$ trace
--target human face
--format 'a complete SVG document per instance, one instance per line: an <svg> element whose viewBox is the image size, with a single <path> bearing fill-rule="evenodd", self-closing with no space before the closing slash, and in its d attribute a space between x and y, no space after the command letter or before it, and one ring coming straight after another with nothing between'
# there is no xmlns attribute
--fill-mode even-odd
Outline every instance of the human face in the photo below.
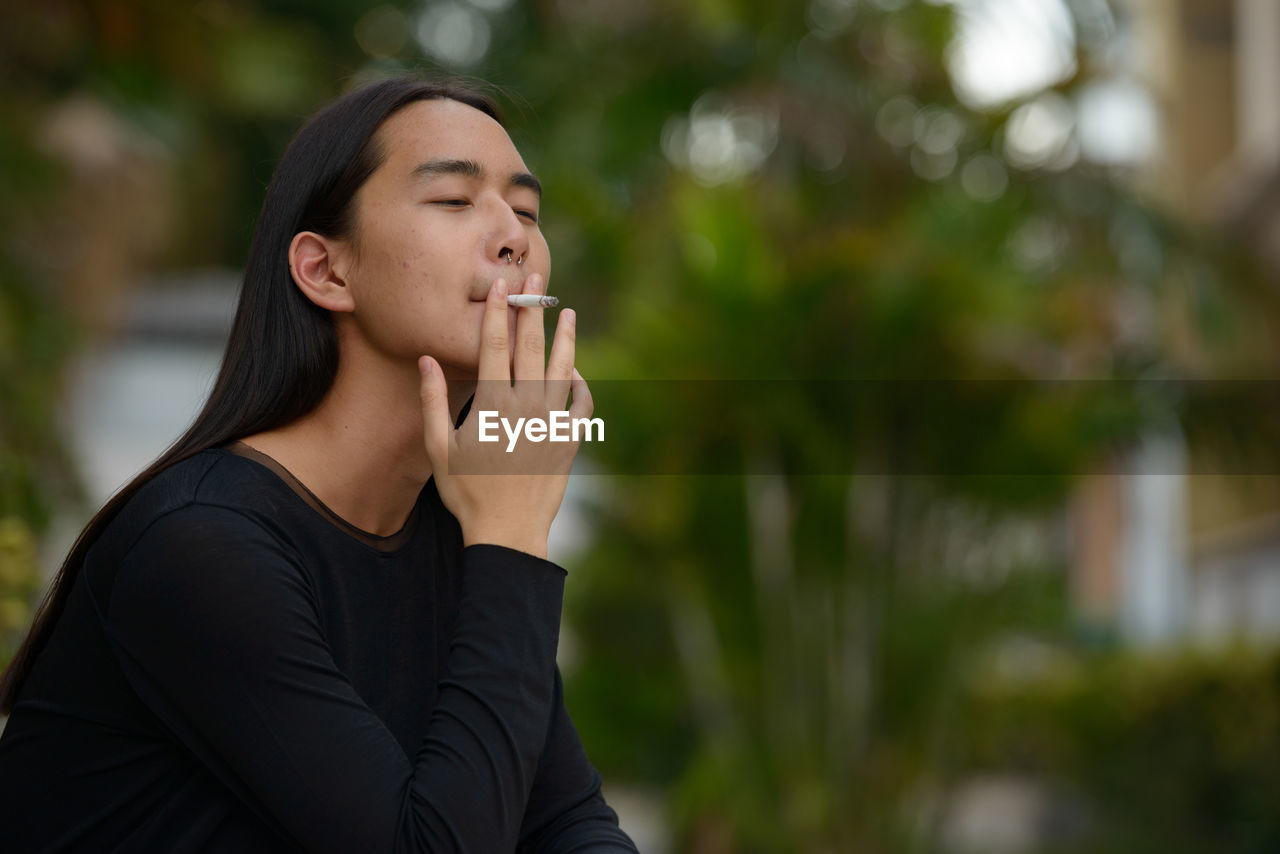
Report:
<svg viewBox="0 0 1280 854"><path fill-rule="evenodd" d="M537 272L548 282L551 256L538 224L540 197L537 185L504 129L488 115L459 102L444 99L414 102L392 115L376 134L385 159L358 191L351 265L344 275L352 297L352 331L384 356L413 365L421 354L429 354L454 375L475 376L478 363L485 298L494 279L506 278L510 294L522 293L527 276ZM517 311L509 311L512 341ZM508 254L524 264L507 263Z"/></svg>

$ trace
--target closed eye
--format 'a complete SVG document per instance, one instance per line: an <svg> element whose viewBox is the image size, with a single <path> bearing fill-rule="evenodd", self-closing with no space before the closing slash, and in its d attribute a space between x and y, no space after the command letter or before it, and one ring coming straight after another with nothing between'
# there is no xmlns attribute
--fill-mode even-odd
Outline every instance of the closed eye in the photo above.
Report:
<svg viewBox="0 0 1280 854"><path fill-rule="evenodd" d="M472 204L468 199L462 198L454 198L452 199L443 199L432 202L432 204L457 209L468 207ZM517 216L523 217L533 224L537 225L539 221L539 217L537 212L525 209L514 209Z"/></svg>

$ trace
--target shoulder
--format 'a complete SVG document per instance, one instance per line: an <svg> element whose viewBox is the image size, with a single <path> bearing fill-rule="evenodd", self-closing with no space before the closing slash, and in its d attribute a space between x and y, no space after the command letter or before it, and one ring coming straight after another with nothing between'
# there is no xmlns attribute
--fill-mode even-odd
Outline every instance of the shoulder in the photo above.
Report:
<svg viewBox="0 0 1280 854"><path fill-rule="evenodd" d="M192 535L220 528L223 534L243 533L246 527L269 528L265 523L273 516L283 498L278 479L260 466L221 449L214 448L201 452L166 469L141 486L102 531L93 550L121 556L132 548L141 537L188 529Z"/></svg>
<svg viewBox="0 0 1280 854"><path fill-rule="evenodd" d="M270 563L279 566L296 566L295 554L275 529L272 519L282 499L279 482L272 483L273 475L253 463L218 449L210 449L173 465L142 485L100 532L85 556L85 571L97 593L108 595L122 570L129 576L147 575L155 582L155 573L176 573L187 579L198 578L205 568L216 565L221 576L229 569Z"/></svg>
<svg viewBox="0 0 1280 854"><path fill-rule="evenodd" d="M278 491L253 463L215 449L203 452L166 470L141 487L103 532L86 556L84 571L100 613L110 624L173 623L174 630L193 631L203 622L211 624L234 614L243 621L251 608L274 609L268 616L279 617L281 607L299 611L309 618L313 584L296 551L271 524L271 504Z"/></svg>

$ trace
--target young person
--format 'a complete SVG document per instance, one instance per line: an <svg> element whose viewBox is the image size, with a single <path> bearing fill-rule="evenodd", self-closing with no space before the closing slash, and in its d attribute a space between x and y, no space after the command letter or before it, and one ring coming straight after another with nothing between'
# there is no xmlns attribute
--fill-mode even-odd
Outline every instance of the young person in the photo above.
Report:
<svg viewBox="0 0 1280 854"><path fill-rule="evenodd" d="M517 418L566 409L576 418L591 414L590 391L574 367L574 315L561 310L547 358L541 308L508 308L507 293L545 293L551 257L538 225L539 189L485 97L465 88L404 78L380 82L341 97L309 120L285 152L265 197L222 370L204 410L179 442L100 511L79 538L0 689L0 705L12 712L0 744L0 851L631 851L565 710L555 658L565 571L547 560L547 531L562 500L576 444L479 442L474 407Z"/></svg>

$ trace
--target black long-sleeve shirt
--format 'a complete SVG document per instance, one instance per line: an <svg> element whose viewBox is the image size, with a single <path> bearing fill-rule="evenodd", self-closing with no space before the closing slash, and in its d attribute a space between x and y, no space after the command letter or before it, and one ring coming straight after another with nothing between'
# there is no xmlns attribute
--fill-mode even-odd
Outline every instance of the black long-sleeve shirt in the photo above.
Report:
<svg viewBox="0 0 1280 854"><path fill-rule="evenodd" d="M372 536L343 522L273 461L242 445L202 453L156 476L125 506L92 547L53 634L25 683L0 744L0 849L7 852L79 850L388 852L635 851L600 794L600 777L589 763L563 704L555 661L564 573L555 563L496 545L462 546L460 529L429 481L403 530L389 537Z"/></svg>

